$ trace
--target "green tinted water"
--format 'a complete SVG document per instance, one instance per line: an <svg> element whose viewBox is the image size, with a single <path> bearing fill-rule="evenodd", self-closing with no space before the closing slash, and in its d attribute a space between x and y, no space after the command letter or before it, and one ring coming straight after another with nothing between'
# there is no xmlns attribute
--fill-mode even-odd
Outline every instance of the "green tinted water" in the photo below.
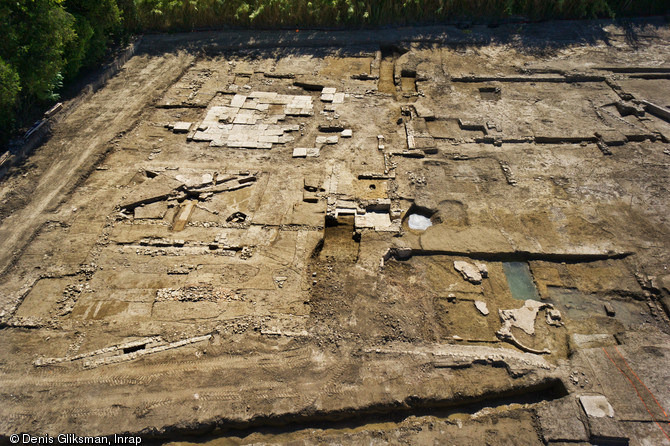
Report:
<svg viewBox="0 0 670 446"><path fill-rule="evenodd" d="M530 271L529 266L526 262L503 262L502 266L506 276L509 287L513 297L520 300L526 300L530 299L535 300L540 300L539 294L535 285Z"/></svg>

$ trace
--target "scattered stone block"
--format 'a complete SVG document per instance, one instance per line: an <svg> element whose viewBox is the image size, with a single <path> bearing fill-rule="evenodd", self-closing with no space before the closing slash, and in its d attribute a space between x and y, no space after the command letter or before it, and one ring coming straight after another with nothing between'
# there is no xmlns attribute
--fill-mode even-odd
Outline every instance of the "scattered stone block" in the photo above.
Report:
<svg viewBox="0 0 670 446"><path fill-rule="evenodd" d="M334 94L322 94L320 99L321 99L322 102L333 102L334 100Z"/></svg>
<svg viewBox="0 0 670 446"><path fill-rule="evenodd" d="M319 144L337 144L339 140L339 138L336 134L335 136L318 136L316 139L316 143Z"/></svg>
<svg viewBox="0 0 670 446"><path fill-rule="evenodd" d="M184 229L188 222L195 206L194 202L188 201L181 205L177 217L173 226L172 230L176 232L181 231Z"/></svg>
<svg viewBox="0 0 670 446"><path fill-rule="evenodd" d="M336 88L332 87L326 87L322 89L322 94L335 94L336 92Z"/></svg>
<svg viewBox="0 0 670 446"><path fill-rule="evenodd" d="M175 123L173 127L173 132L176 133L188 133L190 130L192 123L190 122L184 122L180 121L180 122Z"/></svg>
<svg viewBox="0 0 670 446"><path fill-rule="evenodd" d="M464 279L474 284L481 284L482 276L478 268L474 265L468 262L464 261L454 261L454 267L457 271L461 273Z"/></svg>
<svg viewBox="0 0 670 446"><path fill-rule="evenodd" d="M604 306L605 311L608 317L614 317L616 314L614 307L610 304L612 303L605 303Z"/></svg>
<svg viewBox="0 0 670 446"><path fill-rule="evenodd" d="M308 148L306 154L307 157L318 157L320 154L320 148L316 147L314 148Z"/></svg>
<svg viewBox="0 0 670 446"><path fill-rule="evenodd" d="M293 153L293 158L305 158L307 155L307 148L294 148Z"/></svg>
<svg viewBox="0 0 670 446"><path fill-rule="evenodd" d="M341 131L341 137L346 138L351 138L353 134L352 130L350 129L346 129Z"/></svg>
<svg viewBox="0 0 670 446"><path fill-rule="evenodd" d="M345 98L345 94L343 93L335 93L333 96L332 104L339 104L343 103Z"/></svg>
<svg viewBox="0 0 670 446"><path fill-rule="evenodd" d="M563 324L561 320L562 316L559 310L554 308L550 308L552 309L547 309L546 318L546 320L547 324L555 326L562 326Z"/></svg>
<svg viewBox="0 0 670 446"><path fill-rule="evenodd" d="M478 311L479 311L483 314L481 315L487 316L489 313L489 311L485 302L481 301L474 301L474 304Z"/></svg>

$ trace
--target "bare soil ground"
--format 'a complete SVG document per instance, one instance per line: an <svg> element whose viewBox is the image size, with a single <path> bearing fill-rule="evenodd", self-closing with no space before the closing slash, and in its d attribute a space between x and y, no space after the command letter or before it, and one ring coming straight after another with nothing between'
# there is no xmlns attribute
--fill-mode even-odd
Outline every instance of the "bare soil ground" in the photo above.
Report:
<svg viewBox="0 0 670 446"><path fill-rule="evenodd" d="M0 182L0 318L4 342L0 343L1 442L16 434L139 435L145 443L198 444L670 444L669 258L670 77L670 27L650 19L627 28L605 22L568 23L464 29L436 28L330 33L205 33L145 36L140 52L102 89L63 118L49 141Z"/></svg>

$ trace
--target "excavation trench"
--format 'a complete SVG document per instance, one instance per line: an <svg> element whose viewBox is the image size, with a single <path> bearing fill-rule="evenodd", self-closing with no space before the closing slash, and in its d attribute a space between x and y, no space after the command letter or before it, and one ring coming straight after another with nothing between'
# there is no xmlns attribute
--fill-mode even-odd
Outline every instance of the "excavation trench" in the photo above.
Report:
<svg viewBox="0 0 670 446"><path fill-rule="evenodd" d="M406 260L413 256L440 256L467 257L474 260L501 262L517 262L540 261L572 263L585 263L606 260L617 260L624 259L634 254L633 252L581 254L541 253L536 253L523 251L509 252L471 252L453 251L412 249L410 256L399 257L390 251L391 256L399 260Z"/></svg>
<svg viewBox="0 0 670 446"><path fill-rule="evenodd" d="M409 397L402 402L375 404L357 409L346 408L334 411L306 411L288 414L254 417L245 422L220 419L195 424L166 427L162 432L142 433L143 444L159 444L184 441L203 443L228 437L244 437L254 433L278 435L309 429L349 429L363 427L369 424L400 422L408 417L432 416L445 418L454 413L462 413L473 414L483 409L488 409L513 404L532 404L559 399L569 394L561 379L549 376L531 385L514 387L500 392L491 392L476 396L453 399L424 399L416 397Z"/></svg>
<svg viewBox="0 0 670 446"><path fill-rule="evenodd" d="M381 93L391 94L396 95L397 89L395 82L395 65L397 58L406 52L396 46L391 45L389 46L383 46L380 48L381 54L381 59L379 71L378 90Z"/></svg>

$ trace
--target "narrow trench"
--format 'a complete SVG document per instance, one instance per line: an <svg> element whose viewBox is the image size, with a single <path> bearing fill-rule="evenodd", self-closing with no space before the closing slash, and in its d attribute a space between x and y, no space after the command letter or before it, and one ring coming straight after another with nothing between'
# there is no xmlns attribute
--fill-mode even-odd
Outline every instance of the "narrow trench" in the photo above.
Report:
<svg viewBox="0 0 670 446"><path fill-rule="evenodd" d="M401 403L377 405L357 410L344 410L332 412L314 413L308 415L298 414L270 417L260 417L248 423L222 428L221 423L213 422L209 425L202 425L189 429L167 429L165 435L169 440L160 438L146 439L149 443L160 444L176 442L195 442L199 443L222 442L226 439L243 438L255 433L276 436L312 429L328 430L364 428L368 425L376 425L384 423L400 423L408 417L421 417L428 416L446 419L453 414L474 414L484 409L494 409L506 410L506 406L513 404L532 405L565 397L568 392L563 382L556 378L548 378L534 385L513 389L500 393L490 394L464 401L442 400L427 400L416 398L410 398Z"/></svg>
<svg viewBox="0 0 670 446"><path fill-rule="evenodd" d="M412 94L417 93L416 80L417 75L416 71L403 69L401 72L401 82L400 86L403 93Z"/></svg>
<svg viewBox="0 0 670 446"><path fill-rule="evenodd" d="M395 61L401 53L397 47L393 46L382 46L381 48L382 57L380 65L380 70L378 84L378 91L382 93L394 94L395 95L397 91L394 79Z"/></svg>
<svg viewBox="0 0 670 446"><path fill-rule="evenodd" d="M626 258L633 254L632 252L591 254L567 254L536 253L520 251L512 252L472 252L429 250L412 250L412 256L440 256L467 257L474 260L497 262L517 262L542 261L571 264L586 263L607 260L618 260Z"/></svg>

